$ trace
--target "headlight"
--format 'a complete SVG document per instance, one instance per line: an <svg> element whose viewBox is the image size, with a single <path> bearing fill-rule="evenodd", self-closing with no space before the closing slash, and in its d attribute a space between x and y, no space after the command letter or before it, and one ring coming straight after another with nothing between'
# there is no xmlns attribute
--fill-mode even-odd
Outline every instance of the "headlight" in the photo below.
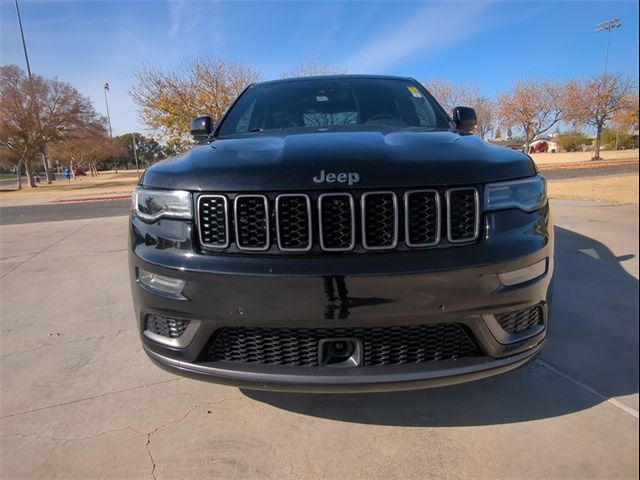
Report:
<svg viewBox="0 0 640 480"><path fill-rule="evenodd" d="M532 212L544 206L547 201L546 186L546 182L543 177L538 175L530 178L512 181L488 184L485 186L484 201L484 211L490 211L517 208L527 212Z"/></svg>
<svg viewBox="0 0 640 480"><path fill-rule="evenodd" d="M157 190L138 187L134 190L132 198L134 214L142 219L150 221L154 221L164 217L171 218L192 219L192 204L191 193L184 191Z"/></svg>

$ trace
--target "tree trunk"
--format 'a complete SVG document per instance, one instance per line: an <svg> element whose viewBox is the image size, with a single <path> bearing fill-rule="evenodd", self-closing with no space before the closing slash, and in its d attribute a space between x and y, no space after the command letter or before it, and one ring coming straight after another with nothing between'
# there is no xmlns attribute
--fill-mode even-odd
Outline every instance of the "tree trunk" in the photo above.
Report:
<svg viewBox="0 0 640 480"><path fill-rule="evenodd" d="M595 153L593 157L592 156L592 160L601 160L600 155L601 137L603 126L598 124L596 132L595 149Z"/></svg>
<svg viewBox="0 0 640 480"><path fill-rule="evenodd" d="M27 182L30 188L35 188L36 186L35 180L31 166L31 164L30 159L25 159L25 162L24 162L27 179Z"/></svg>
<svg viewBox="0 0 640 480"><path fill-rule="evenodd" d="M17 175L17 190L22 190L22 184L21 173L22 167L24 163L24 159L20 159L16 169Z"/></svg>
<svg viewBox="0 0 640 480"><path fill-rule="evenodd" d="M47 184L52 184L51 174L48 161L49 163L46 145L42 150L41 154L42 154L44 169L45 167L45 172Z"/></svg>

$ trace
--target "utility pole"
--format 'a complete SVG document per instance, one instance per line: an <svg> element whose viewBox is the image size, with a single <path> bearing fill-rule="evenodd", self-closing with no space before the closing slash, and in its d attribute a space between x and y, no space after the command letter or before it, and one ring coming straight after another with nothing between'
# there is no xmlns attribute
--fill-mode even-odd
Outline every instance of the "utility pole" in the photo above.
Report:
<svg viewBox="0 0 640 480"><path fill-rule="evenodd" d="M107 93L109 90L109 83L105 81L104 86L104 92L105 100L107 115L109 129L109 133L111 139L112 137L112 129L110 117ZM118 173L117 162L117 160L114 160L115 173Z"/></svg>
<svg viewBox="0 0 640 480"><path fill-rule="evenodd" d="M600 23L596 25L596 33L604 31L608 32L606 53L605 58L605 62L604 73L605 77L607 75L608 61L608 56L610 43L610 39L611 29L621 27L620 19L617 17L610 20Z"/></svg>
<svg viewBox="0 0 640 480"><path fill-rule="evenodd" d="M14 0L19 27L25 60L27 69L28 76L30 83L32 80L32 75L26 45L18 2L18 0ZM46 147L42 150L41 154L43 158L43 162L47 183L51 185L51 178L48 166L48 160L46 151ZM18 176L20 176L20 172L18 171Z"/></svg>

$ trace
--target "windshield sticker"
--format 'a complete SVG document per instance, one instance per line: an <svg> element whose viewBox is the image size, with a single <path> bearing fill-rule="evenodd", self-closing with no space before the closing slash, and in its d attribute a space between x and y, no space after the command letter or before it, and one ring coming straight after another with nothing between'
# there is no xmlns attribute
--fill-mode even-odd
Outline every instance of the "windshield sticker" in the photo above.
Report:
<svg viewBox="0 0 640 480"><path fill-rule="evenodd" d="M422 96L418 89L414 86L409 86L407 87L411 94L416 98L422 98Z"/></svg>
<svg viewBox="0 0 640 480"><path fill-rule="evenodd" d="M316 96L316 100L319 102L325 102L329 100L327 96Z"/></svg>

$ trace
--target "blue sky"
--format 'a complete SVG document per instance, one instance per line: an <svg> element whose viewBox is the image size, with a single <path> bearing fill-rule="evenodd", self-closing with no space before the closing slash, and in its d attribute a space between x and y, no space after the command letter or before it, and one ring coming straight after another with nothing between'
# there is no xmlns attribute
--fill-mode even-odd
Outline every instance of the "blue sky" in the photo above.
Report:
<svg viewBox="0 0 640 480"><path fill-rule="evenodd" d="M19 0L32 71L66 81L91 98L99 111L105 113L102 85L107 80L110 84L109 100L114 135L134 130L145 131L127 94L133 82L133 72L143 64L168 68L194 56L218 56L250 64L261 71L264 79L274 78L301 62L311 61L339 66L351 73L380 73L412 76L420 80L436 76L453 80L477 83L485 94L491 97L515 80L532 75L561 79L599 73L603 70L607 33L595 33L595 23L619 16L624 26L612 32L608 71L638 76L638 1L558 1L538 2L516 1L437 2L415 1L231 1L217 0L47 1ZM1 64L14 63L25 68L13 0L0 0Z"/></svg>

